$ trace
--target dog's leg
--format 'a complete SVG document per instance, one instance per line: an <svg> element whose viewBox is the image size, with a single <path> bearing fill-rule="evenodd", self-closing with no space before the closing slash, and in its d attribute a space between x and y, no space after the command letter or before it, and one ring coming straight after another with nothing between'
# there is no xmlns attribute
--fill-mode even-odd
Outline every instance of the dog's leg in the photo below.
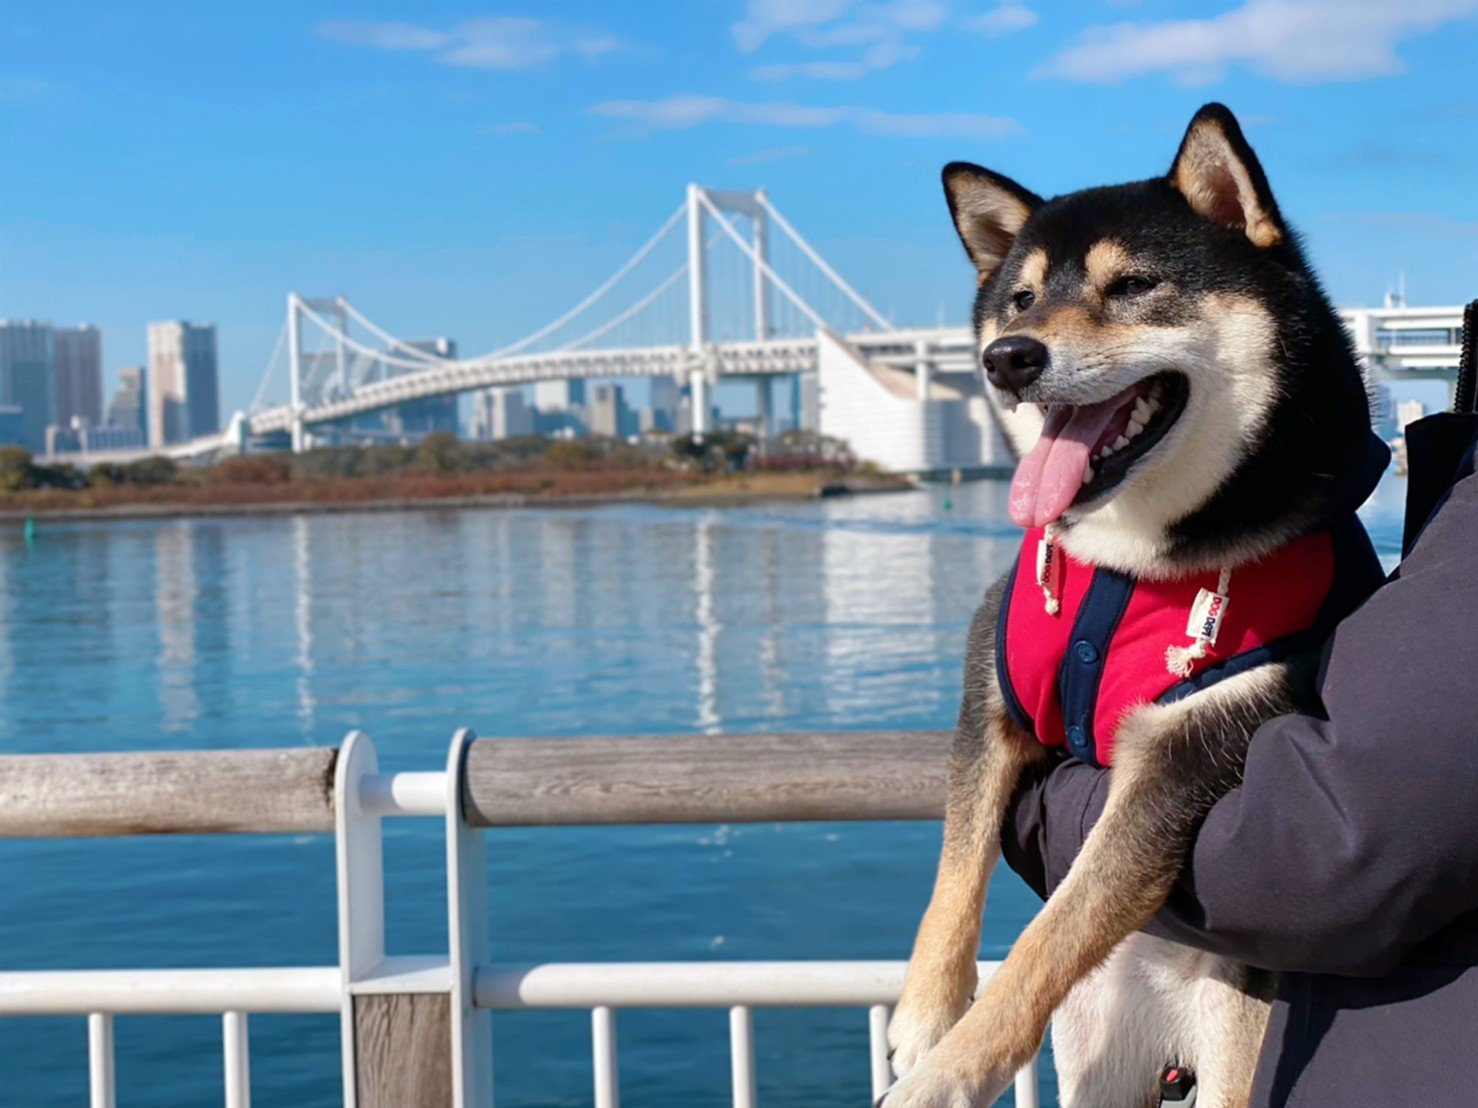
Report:
<svg viewBox="0 0 1478 1108"><path fill-rule="evenodd" d="M1198 823L1212 801L1235 783L1252 729L1288 703L1283 670L1265 667L1227 680L1176 705L1140 707L1121 723L1116 739L1116 758L1106 806L1068 875L1018 941L974 1005L916 1069L904 1076L884 1100L888 1108L984 1108L1009 1086L1016 1071L1037 1052L1050 1017L1069 991L1164 904Z"/></svg>
<svg viewBox="0 0 1478 1108"><path fill-rule="evenodd" d="M988 881L999 856L1000 830L1006 809L1024 767L1043 756L1040 746L1018 730L1005 714L994 677L993 630L1000 592L993 589L972 624L965 671L965 692L950 758L943 848L932 896L917 933L902 995L888 1030L894 1072L905 1074L948 1032L968 1007L976 989L981 920Z"/></svg>
<svg viewBox="0 0 1478 1108"><path fill-rule="evenodd" d="M909 1071L954 1025L968 1007L976 990L981 921L989 878L999 858L1001 820L1024 767L1039 755L1003 716L988 723L984 737L957 736L952 756L944 841L934 889L917 934L900 1001L888 1029L894 1072L901 1075Z"/></svg>

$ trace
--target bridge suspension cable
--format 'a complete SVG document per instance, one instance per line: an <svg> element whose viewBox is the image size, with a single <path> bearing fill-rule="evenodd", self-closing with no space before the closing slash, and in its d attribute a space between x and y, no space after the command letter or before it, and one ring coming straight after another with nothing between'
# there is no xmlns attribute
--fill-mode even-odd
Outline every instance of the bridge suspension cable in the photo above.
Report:
<svg viewBox="0 0 1478 1108"><path fill-rule="evenodd" d="M558 348L559 351L580 349L590 342L607 334L642 311L675 285L688 271L688 264L684 263L658 286L614 318L582 336Z"/></svg>
<svg viewBox="0 0 1478 1108"><path fill-rule="evenodd" d="M249 412L256 412L262 408L267 390L284 349L287 337L287 328L284 324L279 330L272 354L270 358L265 372L248 409Z"/></svg>
<svg viewBox="0 0 1478 1108"><path fill-rule="evenodd" d="M702 204L728 236L762 273L819 329L829 330L827 323L781 278L774 271L739 234L728 220L704 193L699 192L699 197Z"/></svg>
<svg viewBox="0 0 1478 1108"><path fill-rule="evenodd" d="M445 363L447 359L403 341L383 329L362 314L345 297L339 297L336 301L344 312L367 330L389 346L398 349L410 357L429 365Z"/></svg>
<svg viewBox="0 0 1478 1108"><path fill-rule="evenodd" d="M652 237L608 279L567 312L526 337L474 360L483 361L504 357L521 351L551 334L578 316L602 298L620 281L641 263L677 224L686 213L686 204L679 206Z"/></svg>
<svg viewBox="0 0 1478 1108"><path fill-rule="evenodd" d="M884 330L891 331L897 328L847 283L810 245L769 201L765 194L760 193L756 200L774 222L821 272L861 310Z"/></svg>

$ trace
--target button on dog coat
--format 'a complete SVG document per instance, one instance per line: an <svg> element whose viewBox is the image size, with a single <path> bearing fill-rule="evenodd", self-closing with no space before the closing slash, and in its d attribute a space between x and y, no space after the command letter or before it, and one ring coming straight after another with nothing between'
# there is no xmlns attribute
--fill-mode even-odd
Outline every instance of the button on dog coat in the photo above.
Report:
<svg viewBox="0 0 1478 1108"><path fill-rule="evenodd" d="M1352 517L1346 525L1300 538L1259 561L1238 566L1216 640L1203 657L1191 658L1189 676L1180 677L1167 669L1167 648L1188 645L1187 620L1202 591L1216 592L1218 571L1165 580L1141 579L1073 560L1057 543L1059 612L1050 614L1032 569L1043 530L1028 530L1001 605L997 630L996 669L1008 711L1014 720L1046 746L1064 746L1082 761L1101 766L1112 764L1115 732L1126 714L1138 705L1175 701L1233 675L1318 647L1334 627L1381 579L1379 563L1361 525Z"/></svg>

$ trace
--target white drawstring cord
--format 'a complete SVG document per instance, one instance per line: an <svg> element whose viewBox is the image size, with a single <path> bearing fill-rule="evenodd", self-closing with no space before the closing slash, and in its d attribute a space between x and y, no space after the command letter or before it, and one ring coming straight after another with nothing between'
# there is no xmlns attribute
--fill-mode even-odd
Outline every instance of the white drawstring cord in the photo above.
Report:
<svg viewBox="0 0 1478 1108"><path fill-rule="evenodd" d="M1184 678L1191 676L1194 662L1205 658L1211 646L1215 644L1229 601L1229 589L1232 571L1224 566L1220 571L1216 592L1201 589L1191 609L1186 632L1195 641L1189 646L1168 646L1165 653L1166 669L1173 675Z"/></svg>

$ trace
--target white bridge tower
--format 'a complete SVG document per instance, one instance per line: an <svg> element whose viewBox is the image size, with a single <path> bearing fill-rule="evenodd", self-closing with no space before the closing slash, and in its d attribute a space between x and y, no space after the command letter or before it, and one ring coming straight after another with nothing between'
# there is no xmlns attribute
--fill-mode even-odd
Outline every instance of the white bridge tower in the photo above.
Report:
<svg viewBox="0 0 1478 1108"><path fill-rule="evenodd" d="M707 220L710 212L732 237L735 233L722 215L737 214L750 220L751 234L748 244L736 237L735 241L750 262L754 309L754 340L762 342L770 337L772 278L768 260L768 228L770 209L764 189L745 191L714 190L690 182L686 195L687 241L688 245L689 339L696 363L689 374L693 435L700 438L709 431L710 403L707 390L717 380L718 364L709 340L708 246ZM769 377L758 377L760 440L767 436L771 425Z"/></svg>

